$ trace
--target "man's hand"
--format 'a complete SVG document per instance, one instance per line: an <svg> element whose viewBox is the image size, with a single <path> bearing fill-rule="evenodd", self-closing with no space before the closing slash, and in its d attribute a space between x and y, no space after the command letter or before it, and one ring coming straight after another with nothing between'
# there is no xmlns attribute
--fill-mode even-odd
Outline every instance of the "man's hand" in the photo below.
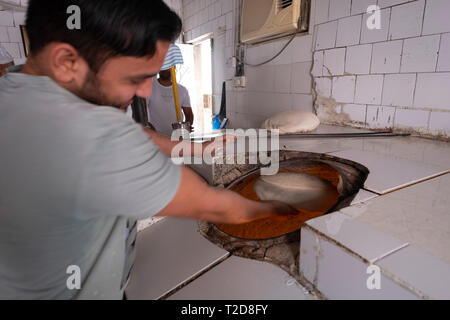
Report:
<svg viewBox="0 0 450 320"><path fill-rule="evenodd" d="M224 135L218 137L211 141L203 144L203 153L206 151L210 152L212 156L216 155L220 150L222 150L229 144L235 143L237 139L237 137L232 135Z"/></svg>
<svg viewBox="0 0 450 320"><path fill-rule="evenodd" d="M247 208L248 210L245 216L245 223L251 222L262 219L270 218L274 219L278 221L285 221L294 216L298 215L300 213L296 209L285 203L277 201L262 201L253 203L258 205L257 207L249 206Z"/></svg>
<svg viewBox="0 0 450 320"><path fill-rule="evenodd" d="M235 192L224 189L210 187L191 170L182 166L182 178L180 186L175 197L168 206L157 215L160 216L168 216L184 218L194 218L214 223L235 224L242 224L265 218L275 218L281 220L285 220L300 213L298 211L286 204L276 201L258 202L247 199Z"/></svg>

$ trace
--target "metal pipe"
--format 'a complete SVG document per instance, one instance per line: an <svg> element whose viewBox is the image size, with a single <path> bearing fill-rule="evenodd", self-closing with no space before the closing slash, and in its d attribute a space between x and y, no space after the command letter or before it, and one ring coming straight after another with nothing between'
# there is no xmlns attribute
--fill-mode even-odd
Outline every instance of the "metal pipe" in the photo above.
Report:
<svg viewBox="0 0 450 320"><path fill-rule="evenodd" d="M280 138L296 138L294 139L303 138L321 139L338 138L361 138L368 137L372 138L395 137L406 137L412 134L390 133L381 133L375 132L373 133L351 133L329 134L296 134L280 135Z"/></svg>

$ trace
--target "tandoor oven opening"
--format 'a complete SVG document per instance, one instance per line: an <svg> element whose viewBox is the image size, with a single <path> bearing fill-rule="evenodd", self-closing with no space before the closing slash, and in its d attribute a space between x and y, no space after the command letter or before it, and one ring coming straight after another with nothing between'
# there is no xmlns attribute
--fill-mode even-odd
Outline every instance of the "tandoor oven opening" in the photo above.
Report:
<svg viewBox="0 0 450 320"><path fill-rule="evenodd" d="M298 271L300 242L300 229L306 221L349 206L359 191L363 187L369 173L368 169L357 163L328 155L294 151L280 151L279 172L300 173L314 176L329 182L333 187L325 196L317 208L308 210L299 210L299 215L280 220L271 218L263 219L240 225L213 224L205 222L199 222L200 231L202 235L215 244L237 256L273 263L286 271L292 276L300 280ZM219 175L233 179L233 180L223 185L228 189L238 193L247 198L253 200L260 201L254 189L254 184L261 176L261 167L252 168L248 166L230 165L224 165L216 168Z"/></svg>

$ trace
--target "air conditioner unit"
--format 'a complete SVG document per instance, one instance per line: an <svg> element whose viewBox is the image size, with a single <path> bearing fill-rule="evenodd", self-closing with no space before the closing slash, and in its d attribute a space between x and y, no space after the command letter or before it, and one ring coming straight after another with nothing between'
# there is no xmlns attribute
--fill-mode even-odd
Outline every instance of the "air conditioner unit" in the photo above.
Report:
<svg viewBox="0 0 450 320"><path fill-rule="evenodd" d="M276 36L295 32L297 30L307 30L309 17L309 0L242 0L241 33L241 41L244 43L252 43Z"/></svg>

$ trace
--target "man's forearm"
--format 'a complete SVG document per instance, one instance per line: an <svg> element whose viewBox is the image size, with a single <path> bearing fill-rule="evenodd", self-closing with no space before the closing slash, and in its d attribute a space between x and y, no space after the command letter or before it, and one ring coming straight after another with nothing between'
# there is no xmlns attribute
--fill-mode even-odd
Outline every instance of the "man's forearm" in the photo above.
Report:
<svg viewBox="0 0 450 320"><path fill-rule="evenodd" d="M178 192L172 202L157 216L169 216L183 218L194 218L215 223L220 223L237 224L249 222L256 219L263 218L275 213L274 206L267 203L251 201L232 191L210 187L196 174L188 168L182 167L182 177Z"/></svg>
<svg viewBox="0 0 450 320"><path fill-rule="evenodd" d="M193 143L189 141L172 141L170 137L164 135L152 130L148 129L144 129L147 135L152 139L154 144L159 147L160 150L169 157L171 157L175 147L181 152L177 152L176 156L182 157L193 156L202 156L204 151L206 147L213 142L206 142L202 144L197 143Z"/></svg>
<svg viewBox="0 0 450 320"><path fill-rule="evenodd" d="M202 220L219 223L240 224L267 217L274 213L271 208L267 203L251 201L232 191L221 189L215 189L210 187L207 193L209 196L203 207L204 216L199 218ZM211 199L215 199L215 201L211 201Z"/></svg>
<svg viewBox="0 0 450 320"><path fill-rule="evenodd" d="M189 122L191 125L191 127L194 123L194 115L191 107L183 107L183 113L184 113L186 118L186 122Z"/></svg>
<svg viewBox="0 0 450 320"><path fill-rule="evenodd" d="M175 142L173 141L168 137L155 131L145 128L147 129L144 129L145 133L150 137L155 145L158 146L161 151L165 154L170 157L173 149L179 142Z"/></svg>

